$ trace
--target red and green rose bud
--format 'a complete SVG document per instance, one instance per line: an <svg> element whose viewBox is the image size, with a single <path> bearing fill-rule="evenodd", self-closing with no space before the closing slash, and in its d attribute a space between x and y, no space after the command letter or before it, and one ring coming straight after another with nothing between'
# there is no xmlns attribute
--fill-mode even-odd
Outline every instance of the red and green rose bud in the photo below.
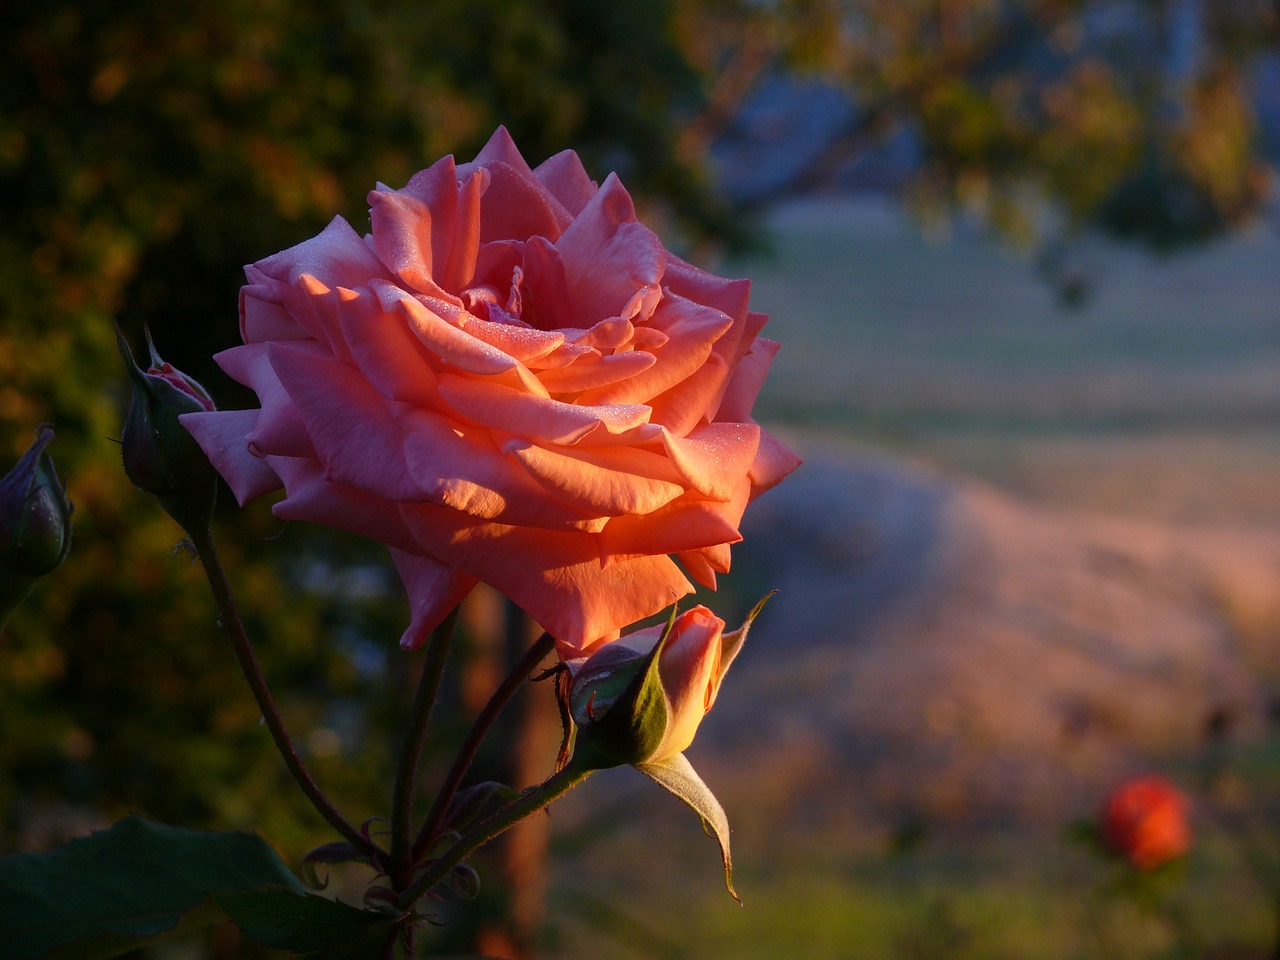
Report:
<svg viewBox="0 0 1280 960"><path fill-rule="evenodd" d="M147 333L151 364L145 372L139 368L123 335L117 329L117 343L132 385L132 398L122 437L123 462L126 474L137 487L156 496L169 514L186 529L207 527L212 514L217 476L205 453L179 421L179 416L189 413L214 411L214 404L207 392L194 380L160 358Z"/></svg>
<svg viewBox="0 0 1280 960"><path fill-rule="evenodd" d="M13 609L26 595L39 577L49 573L61 563L70 549L72 530L71 518L72 506L66 497L47 449L55 433L47 424L37 429L36 439L14 468L0 480L0 628Z"/></svg>
<svg viewBox="0 0 1280 960"><path fill-rule="evenodd" d="M750 626L768 597L755 606L741 627L725 634L723 620L701 605L661 625L637 631L606 645L578 664L569 664L574 676L569 695L569 709L578 731L576 740L602 761L597 765L658 764L680 754L691 744L702 720L713 704L724 676L742 646Z"/></svg>

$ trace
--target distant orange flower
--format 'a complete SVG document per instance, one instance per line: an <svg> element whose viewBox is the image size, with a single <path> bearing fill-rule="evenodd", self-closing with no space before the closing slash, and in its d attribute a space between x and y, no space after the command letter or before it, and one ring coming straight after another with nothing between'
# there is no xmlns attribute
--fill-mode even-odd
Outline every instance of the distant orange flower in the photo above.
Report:
<svg viewBox="0 0 1280 960"><path fill-rule="evenodd" d="M1102 836L1109 848L1143 870L1151 869L1185 854L1191 845L1192 835L1188 820L1188 801L1184 794L1163 777L1152 775L1126 780L1112 792L1105 802L1101 815Z"/></svg>

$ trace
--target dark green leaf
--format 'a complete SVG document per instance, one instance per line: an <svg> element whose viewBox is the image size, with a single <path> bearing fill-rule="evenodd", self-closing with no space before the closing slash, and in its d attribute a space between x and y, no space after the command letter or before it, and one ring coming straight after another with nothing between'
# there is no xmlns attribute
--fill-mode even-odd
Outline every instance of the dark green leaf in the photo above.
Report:
<svg viewBox="0 0 1280 960"><path fill-rule="evenodd" d="M270 889L217 895L213 898L218 905L249 937L267 946L331 960L376 960L383 956L387 945L396 934L402 920L384 913L362 910L337 901L311 894L301 894L281 889Z"/></svg>
<svg viewBox="0 0 1280 960"><path fill-rule="evenodd" d="M33 960L56 956L95 958L115 956L150 938L172 934L182 920L186 929L216 920L216 911L201 908L210 894L227 893L275 885L302 892L300 884L261 837L241 832L216 833L164 826L130 816L107 829L45 853L17 854L0 858L0 929L5 933L5 956L15 960Z"/></svg>

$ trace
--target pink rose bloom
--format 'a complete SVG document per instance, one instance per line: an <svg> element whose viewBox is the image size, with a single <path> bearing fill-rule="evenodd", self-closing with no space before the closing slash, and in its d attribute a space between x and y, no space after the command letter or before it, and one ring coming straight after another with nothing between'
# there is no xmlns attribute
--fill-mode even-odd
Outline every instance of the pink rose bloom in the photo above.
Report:
<svg viewBox="0 0 1280 960"><path fill-rule="evenodd" d="M693 589L683 572L710 588L727 569L744 507L799 465L797 456L753 422L750 411L778 345L758 336L766 317L748 309L749 282L723 279L682 262L636 219L631 198L613 174L597 187L570 150L531 170L504 129L499 129L474 161L460 166L447 156L396 190L381 185L370 194L372 234L362 237L339 217L316 237L248 267L239 305L244 344L217 355L224 371L256 392L262 409L191 414L182 418L242 503L283 487L286 495L272 509L282 519L315 521L385 542L409 593L413 618L401 644L415 648L479 579L509 596L556 638L562 656L577 656L617 636L621 627L660 610Z"/></svg>

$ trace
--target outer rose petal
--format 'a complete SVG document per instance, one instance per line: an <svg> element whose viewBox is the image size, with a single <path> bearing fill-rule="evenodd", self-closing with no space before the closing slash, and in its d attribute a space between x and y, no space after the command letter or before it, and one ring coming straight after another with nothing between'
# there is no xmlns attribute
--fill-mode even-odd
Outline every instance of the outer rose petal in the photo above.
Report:
<svg viewBox="0 0 1280 960"><path fill-rule="evenodd" d="M322 465L311 459L272 456L267 461L283 480L287 493L287 497L273 506L272 512L282 520L313 522L369 537L392 547L412 552L420 552L417 542L405 525L396 504L364 491L325 479Z"/></svg>
<svg viewBox="0 0 1280 960"><path fill-rule="evenodd" d="M356 371L338 361L287 347L271 347L271 362L301 416L329 479L396 501L423 499L423 494L410 477L403 453L404 436L387 403Z"/></svg>
<svg viewBox="0 0 1280 960"><path fill-rule="evenodd" d="M389 550L407 591L413 619L400 640L401 647L407 650L417 649L425 642L429 633L454 609L476 584L475 578L466 575L431 558L394 549Z"/></svg>
<svg viewBox="0 0 1280 960"><path fill-rule="evenodd" d="M597 184L590 178L574 150L566 150L549 158L534 170L534 174L564 206L570 214L576 217L590 200L598 188Z"/></svg>
<svg viewBox="0 0 1280 960"><path fill-rule="evenodd" d="M200 412L179 415L179 421L192 435L209 457L215 468L225 478L241 506L257 497L280 488L281 480L266 462L250 454L246 437L257 425L259 410Z"/></svg>
<svg viewBox="0 0 1280 960"><path fill-rule="evenodd" d="M404 504L401 508L405 521L425 551L491 585L520 605L560 643L562 650L585 650L593 641L625 624L647 617L693 590L668 557L641 557L604 568L594 536L538 530L471 521L452 511L424 504Z"/></svg>

